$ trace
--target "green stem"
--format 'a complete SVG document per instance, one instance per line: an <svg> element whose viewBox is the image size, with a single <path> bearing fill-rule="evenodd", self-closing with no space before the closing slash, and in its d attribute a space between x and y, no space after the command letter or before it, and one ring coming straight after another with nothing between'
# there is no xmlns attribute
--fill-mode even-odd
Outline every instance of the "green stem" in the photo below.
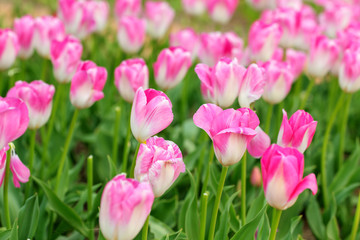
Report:
<svg viewBox="0 0 360 240"><path fill-rule="evenodd" d="M182 121L185 121L187 113L188 95L189 79L188 73L184 78L183 81L182 94L181 98L182 114Z"/></svg>
<svg viewBox="0 0 360 240"><path fill-rule="evenodd" d="M197 172L198 176L196 180L197 180L196 185L196 189L199 189L199 185L202 179L202 170L204 161L206 154L207 146L204 146L200 154L197 167ZM201 144L206 141L207 143L208 139L206 132L202 131L201 135L199 139L200 139L199 144Z"/></svg>
<svg viewBox="0 0 360 240"><path fill-rule="evenodd" d="M360 194L359 194L357 206L355 215L353 224L351 233L350 238L350 240L355 240L356 238L357 233L360 219Z"/></svg>
<svg viewBox="0 0 360 240"><path fill-rule="evenodd" d="M130 114L129 118L127 130L126 138L125 138L123 154L122 164L122 172L127 172L127 170L128 158L131 145L131 134L130 117L131 116Z"/></svg>
<svg viewBox="0 0 360 240"><path fill-rule="evenodd" d="M209 192L205 192L201 197L201 204L200 221L200 236L199 240L203 240L205 239L206 223L207 208Z"/></svg>
<svg viewBox="0 0 360 240"><path fill-rule="evenodd" d="M58 190L60 182L61 176L65 162L66 158L70 145L75 128L78 115L79 111L78 109L75 109L68 133L65 143L63 151L61 157L60 162L57 173L56 179L55 192L58 193Z"/></svg>
<svg viewBox="0 0 360 240"><path fill-rule="evenodd" d="M246 166L247 156L247 152L245 152L243 156L242 162L241 160L242 165L241 172L242 170L241 179L241 215L242 225L245 225L246 221Z"/></svg>
<svg viewBox="0 0 360 240"><path fill-rule="evenodd" d="M57 90L55 94L54 104L53 107L51 116L49 122L47 136L45 142L47 142L50 140L54 126L54 124L57 112L58 112L58 108L61 97L65 88L65 84L63 84L59 83L58 86ZM44 152L48 150L44 148Z"/></svg>
<svg viewBox="0 0 360 240"><path fill-rule="evenodd" d="M143 227L142 232L142 240L147 240L148 236L148 231L149 219L150 215L149 215L146 220Z"/></svg>
<svg viewBox="0 0 360 240"><path fill-rule="evenodd" d="M42 67L41 80L45 82L46 82L46 78L48 65L48 60L47 58L43 58L43 63Z"/></svg>
<svg viewBox="0 0 360 240"><path fill-rule="evenodd" d="M91 154L87 159L87 190L88 196L87 203L88 213L90 214L92 210L93 206L92 205L92 195L93 177L93 157ZM93 240L94 238L94 233L92 220L90 220L89 227L90 230L89 239Z"/></svg>
<svg viewBox="0 0 360 240"><path fill-rule="evenodd" d="M304 109L306 106L307 101L313 88L315 84L315 80L313 80L309 79L309 83L306 90L305 95L301 102L300 107L300 109Z"/></svg>
<svg viewBox="0 0 360 240"><path fill-rule="evenodd" d="M34 130L31 130L30 135L30 139L29 164L28 166L31 173L33 176L34 171L33 170L33 164L35 152L36 133L38 131ZM25 195L25 199L30 196L31 185L31 177L30 179L26 186Z"/></svg>
<svg viewBox="0 0 360 240"><path fill-rule="evenodd" d="M323 140L322 152L321 159L321 175L323 200L325 208L327 209L329 201L328 198L327 182L326 167L326 158L328 143L333 124L337 116L339 110L343 103L344 97L344 93L342 93L335 107L332 112L332 114L327 125L327 126Z"/></svg>
<svg viewBox="0 0 360 240"><path fill-rule="evenodd" d="M135 152L131 167L130 172L130 178L134 178L134 171L137 158L138 152L140 147L140 143L137 144L136 152Z"/></svg>
<svg viewBox="0 0 360 240"><path fill-rule="evenodd" d="M115 167L117 167L117 162L118 150L118 146L119 132L120 118L121 108L117 106L115 109L115 118L114 129L112 154L112 159Z"/></svg>
<svg viewBox="0 0 360 240"><path fill-rule="evenodd" d="M212 145L210 147L209 157L209 161L207 165L206 163L206 172L204 181L201 193L201 195L203 195L207 189L208 182L210 173L210 166L212 165L214 157L214 149Z"/></svg>
<svg viewBox="0 0 360 240"><path fill-rule="evenodd" d="M272 220L271 227L271 231L270 235L269 240L275 240L278 226L279 224L282 212L282 210L279 210L275 208L273 208Z"/></svg>
<svg viewBox="0 0 360 240"><path fill-rule="evenodd" d="M342 120L340 132L339 154L338 161L338 169L340 169L343 163L344 159L344 150L347 125L349 112L350 107L351 103L352 94L347 94L345 100L345 106L342 118Z"/></svg>
<svg viewBox="0 0 360 240"><path fill-rule="evenodd" d="M217 216L221 198L226 176L228 170L228 166L223 166L222 169L220 180L218 185L216 197L213 210L212 215L209 232L209 236L208 238L209 240L213 240L214 238L216 224Z"/></svg>
<svg viewBox="0 0 360 240"><path fill-rule="evenodd" d="M265 125L265 131L268 135L269 133L271 123L271 119L274 105L272 104L270 104L268 108L268 109Z"/></svg>
<svg viewBox="0 0 360 240"><path fill-rule="evenodd" d="M9 148L7 152L6 162L5 171L4 186L3 191L4 211L6 226L7 229L11 229L11 224L10 213L8 197L8 191L9 183L8 185L10 174L10 164L12 151L15 151L13 143L9 143Z"/></svg>

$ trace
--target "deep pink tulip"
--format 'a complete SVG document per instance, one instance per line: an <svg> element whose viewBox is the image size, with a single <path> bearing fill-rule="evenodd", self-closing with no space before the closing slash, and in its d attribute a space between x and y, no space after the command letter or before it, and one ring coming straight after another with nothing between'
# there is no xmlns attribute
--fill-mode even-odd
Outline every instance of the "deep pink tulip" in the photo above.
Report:
<svg viewBox="0 0 360 240"><path fill-rule="evenodd" d="M166 33L170 26L173 20L175 15L175 11L172 8L167 2L163 1L157 2L151 1L147 1L145 4L145 16L147 23L147 31L152 38L158 39L162 38Z"/></svg>
<svg viewBox="0 0 360 240"><path fill-rule="evenodd" d="M199 49L199 38L197 34L193 29L189 28L187 28L171 34L170 37L170 43L169 43L171 47L181 47L191 53L192 60L193 60L197 57Z"/></svg>
<svg viewBox="0 0 360 240"><path fill-rule="evenodd" d="M312 141L314 135L316 130L317 122L318 121L314 121L311 115L303 110L297 110L288 120L287 114L285 110L283 110L283 119L278 136L277 144L284 147L292 147L296 148L303 153L309 146Z"/></svg>
<svg viewBox="0 0 360 240"><path fill-rule="evenodd" d="M163 89L167 90L172 88L179 84L185 76L188 70L191 65L191 54L187 51L180 47L173 47L167 48L162 50L153 66L154 70L155 80L158 86Z"/></svg>
<svg viewBox="0 0 360 240"><path fill-rule="evenodd" d="M148 182L139 182L133 179L127 179L124 173L116 176L110 181L106 185L103 192L100 204L99 221L100 228L102 233L106 239L110 239L125 240L134 239L141 229L150 213L154 199L154 195L150 185Z"/></svg>
<svg viewBox="0 0 360 240"><path fill-rule="evenodd" d="M206 0L182 0L182 5L185 12L191 15L198 16L203 14L206 10Z"/></svg>
<svg viewBox="0 0 360 240"><path fill-rule="evenodd" d="M163 92L152 89L148 89L144 91L142 87L141 87L136 91L133 103L131 113L131 130L134 136L138 142L143 143L149 138L154 135L158 133L167 127L173 120L172 104L169 98Z"/></svg>
<svg viewBox="0 0 360 240"><path fill-rule="evenodd" d="M256 187L261 187L262 183L262 179L261 172L259 167L255 166L252 170L251 174L250 179L251 184Z"/></svg>
<svg viewBox="0 0 360 240"><path fill-rule="evenodd" d="M299 195L306 189L310 189L314 195L317 193L318 188L316 178L313 173L303 178L304 164L304 155L294 148L283 148L273 143L266 151L261 159L261 168L265 197L269 205L280 210L284 210L292 206L296 201Z"/></svg>
<svg viewBox="0 0 360 240"><path fill-rule="evenodd" d="M19 49L19 44L17 35L11 30L7 29L0 29L0 70L4 70L9 68L15 62Z"/></svg>
<svg viewBox="0 0 360 240"><path fill-rule="evenodd" d="M139 58L134 59L129 59L122 62L115 70L115 84L121 96L128 102L132 103L136 92L138 88L142 87L143 89L147 89L149 84L149 72L146 64L144 60Z"/></svg>
<svg viewBox="0 0 360 240"><path fill-rule="evenodd" d="M28 126L29 122L29 116L27 107L24 101L17 98L12 98L8 97L4 98L0 97L0 149L4 148L9 143L15 140L21 136L26 130Z"/></svg>
<svg viewBox="0 0 360 240"><path fill-rule="evenodd" d="M87 108L93 105L97 101L103 98L104 94L102 91L106 82L107 76L107 70L103 67L98 67L94 62L90 61L83 61L79 66L77 71L73 77L71 82L70 95L70 101L76 108L80 109Z"/></svg>
<svg viewBox="0 0 360 240"><path fill-rule="evenodd" d="M208 0L207 3L207 7L210 15L213 20L222 24L229 22L231 18L235 11L239 1L237 0Z"/></svg>
<svg viewBox="0 0 360 240"><path fill-rule="evenodd" d="M219 107L213 104L203 104L194 115L193 118L195 125L204 130L209 135L212 140L216 156L220 163L224 166L230 166L240 161L245 152L249 142L256 134L255 128L259 125L259 120L256 114L251 109L245 108L241 108L236 110L230 109L223 110Z"/></svg>
<svg viewBox="0 0 360 240"><path fill-rule="evenodd" d="M83 50L81 43L78 39L68 36L63 40L53 40L51 43L50 53L51 59L53 65L53 69L54 75L57 81L61 83L65 83L70 82L78 67L81 61L82 50Z"/></svg>
<svg viewBox="0 0 360 240"><path fill-rule="evenodd" d="M132 16L137 17L140 15L141 9L141 0L116 0L115 7L115 15L118 20L125 16Z"/></svg>
<svg viewBox="0 0 360 240"><path fill-rule="evenodd" d="M119 44L123 51L127 53L135 53L139 51L144 44L146 35L146 22L144 19L140 19L136 17L128 16L129 17L124 16L126 17L122 17L119 21L118 27L117 38Z"/></svg>
<svg viewBox="0 0 360 240"><path fill-rule="evenodd" d="M37 129L43 126L48 120L51 114L53 97L55 92L55 86L47 84L40 80L37 80L29 83L22 81L17 81L14 87L9 90L6 97L18 98L23 100L26 104L28 109L29 115L29 129Z"/></svg>
<svg viewBox="0 0 360 240"><path fill-rule="evenodd" d="M297 51L292 49L287 49L286 52L286 60L289 64L292 72L294 76L294 78L296 78L301 74L304 69L306 60L306 55L305 53L301 51Z"/></svg>
<svg viewBox="0 0 360 240"><path fill-rule="evenodd" d="M16 18L14 21L14 31L17 35L18 37L19 46L19 50L18 54L20 58L25 59L29 58L33 53L34 51L34 37L35 25L34 18L29 15L27 15L20 18Z"/></svg>
<svg viewBox="0 0 360 240"><path fill-rule="evenodd" d="M136 161L135 171L134 175L136 180L143 182L149 182L153 190L155 197L159 197L165 193L170 187L182 172L185 172L185 165L183 161L182 154L178 146L174 142L165 140L162 138L154 136L148 139L145 144L141 144L139 150Z"/></svg>
<svg viewBox="0 0 360 240"><path fill-rule="evenodd" d="M359 90L360 88L360 45L358 46L354 46L349 48L344 52L344 56L342 60L342 62L340 66L339 77L339 83L342 90L348 93L353 93Z"/></svg>
<svg viewBox="0 0 360 240"><path fill-rule="evenodd" d="M264 153L271 143L270 137L258 126L255 130L256 132L256 134L254 138L252 138L248 144L248 147L247 147L249 154L255 158L260 158Z"/></svg>

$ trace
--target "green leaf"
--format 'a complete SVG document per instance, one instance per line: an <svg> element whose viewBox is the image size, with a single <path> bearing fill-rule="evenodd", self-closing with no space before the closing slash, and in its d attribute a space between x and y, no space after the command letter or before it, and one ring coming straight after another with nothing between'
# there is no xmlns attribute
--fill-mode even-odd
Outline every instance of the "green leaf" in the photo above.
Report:
<svg viewBox="0 0 360 240"><path fill-rule="evenodd" d="M39 219L39 206L37 193L31 197L27 199L24 205L20 210L18 215L19 235L19 239L31 239L34 237L37 227Z"/></svg>
<svg viewBox="0 0 360 240"><path fill-rule="evenodd" d="M293 239L293 240L297 239L297 234L295 232L296 228L301 221L302 217L302 215L298 216L296 216L291 219L290 231L288 233L285 239Z"/></svg>
<svg viewBox="0 0 360 240"><path fill-rule="evenodd" d="M185 220L185 231L189 239L199 239L199 217L197 203L196 184L194 179L190 171L188 170L187 169L188 176L189 174L191 186L188 194L190 194L190 200L188 208L186 213Z"/></svg>
<svg viewBox="0 0 360 240"><path fill-rule="evenodd" d="M322 219L320 209L318 204L314 196L311 196L310 198L310 202L306 210L306 217L310 227L315 236L319 239L325 239L325 226Z"/></svg>
<svg viewBox="0 0 360 240"><path fill-rule="evenodd" d="M332 216L332 217L329 222L326 229L327 237L327 239L332 240L340 240L339 229L337 221L335 216Z"/></svg>
<svg viewBox="0 0 360 240"><path fill-rule="evenodd" d="M109 179L111 179L116 176L116 165L115 167L114 163L109 155L107 155L108 165L109 163L109 170L110 168L109 175L110 173Z"/></svg>
<svg viewBox="0 0 360 240"><path fill-rule="evenodd" d="M223 240L228 239L228 234L230 226L229 222L230 218L229 215L230 207L232 204L233 199L239 194L239 190L238 192L235 192L227 201L224 209L222 213L221 212L220 223L219 228L215 236L215 239L218 240Z"/></svg>
<svg viewBox="0 0 360 240"><path fill-rule="evenodd" d="M35 177L33 177L33 178L38 185L44 190L45 194L47 197L49 206L53 209L53 211L59 215L62 218L70 225L79 232L86 237L89 237L89 230L84 223L80 217L74 210L59 199L56 195L44 182L39 179Z"/></svg>
<svg viewBox="0 0 360 240"><path fill-rule="evenodd" d="M14 223L12 228L10 238L8 239L13 240L19 240L18 234L18 230L19 228L17 218Z"/></svg>
<svg viewBox="0 0 360 240"><path fill-rule="evenodd" d="M155 238L158 239L162 238L162 237L173 233L173 231L172 229L168 227L168 225L159 220L152 216L150 216L149 222L150 232L154 234Z"/></svg>
<svg viewBox="0 0 360 240"><path fill-rule="evenodd" d="M261 191L259 195L251 205L246 217L246 221L248 222L252 220L264 206L266 203L263 191Z"/></svg>
<svg viewBox="0 0 360 240"><path fill-rule="evenodd" d="M160 239L162 240L188 240L188 238L184 232L183 233L181 228L178 232L172 234L168 234L165 236Z"/></svg>
<svg viewBox="0 0 360 240"><path fill-rule="evenodd" d="M268 217L266 211L265 213L261 220L259 224L257 238L255 239L260 240L267 240L269 239L270 231L270 225Z"/></svg>
<svg viewBox="0 0 360 240"><path fill-rule="evenodd" d="M11 234L11 230L6 230L0 233L0 240L8 240L10 238Z"/></svg>

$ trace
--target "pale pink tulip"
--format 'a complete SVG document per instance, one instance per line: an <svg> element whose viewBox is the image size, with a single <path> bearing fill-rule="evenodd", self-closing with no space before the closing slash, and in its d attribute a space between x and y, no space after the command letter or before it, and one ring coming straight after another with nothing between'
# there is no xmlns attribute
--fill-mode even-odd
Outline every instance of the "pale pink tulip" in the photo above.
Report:
<svg viewBox="0 0 360 240"><path fill-rule="evenodd" d="M341 63L340 67L339 76L339 84L343 91L347 92L348 93L353 93L359 90L360 88L360 45L358 46L357 46L353 45L355 46L349 48L344 52L344 56Z"/></svg>
<svg viewBox="0 0 360 240"><path fill-rule="evenodd" d="M207 7L210 15L213 20L222 24L229 22L235 11L239 1L237 0L208 0L207 3Z"/></svg>
<svg viewBox="0 0 360 240"><path fill-rule="evenodd" d="M258 10L273 9L277 8L276 7L276 0L246 0L248 4L249 4L254 8Z"/></svg>
<svg viewBox="0 0 360 240"><path fill-rule="evenodd" d="M145 20L130 16L126 17L127 16L123 17L119 20L117 38L119 44L123 51L127 53L135 53L139 51L144 44L146 35L146 22Z"/></svg>
<svg viewBox="0 0 360 240"><path fill-rule="evenodd" d="M343 51L344 51L348 48L352 46L350 45L356 44L360 42L360 22L352 22L346 29L337 32L337 39Z"/></svg>
<svg viewBox="0 0 360 240"><path fill-rule="evenodd" d="M94 0L92 0L87 2L87 6L88 10L92 16L95 25L94 27L94 31L97 32L103 32L106 26L109 14L109 4L107 0L100 1Z"/></svg>
<svg viewBox="0 0 360 240"><path fill-rule="evenodd" d="M14 21L14 31L18 37L19 46L19 50L18 54L20 58L25 59L29 58L33 53L34 51L34 37L35 25L34 18L29 15L27 15L20 18L16 18Z"/></svg>
<svg viewBox="0 0 360 240"><path fill-rule="evenodd" d="M152 38L158 39L162 38L166 33L170 26L173 20L175 15L175 11L172 8L167 2L163 1L157 2L151 1L147 1L145 4L145 16L147 23L147 31Z"/></svg>
<svg viewBox="0 0 360 240"><path fill-rule="evenodd" d="M304 69L306 60L306 55L305 53L301 51L297 51L292 49L287 49L286 52L286 60L289 64L292 72L294 76L294 78L296 78L301 74Z"/></svg>
<svg viewBox="0 0 360 240"><path fill-rule="evenodd" d="M199 49L200 44L199 43L199 38L197 34L193 29L189 28L170 34L170 41L169 43L171 47L181 47L191 53L192 60L193 60L197 57Z"/></svg>
<svg viewBox="0 0 360 240"><path fill-rule="evenodd" d="M248 144L248 147L247 147L249 154L255 158L260 158L264 153L271 143L270 137L258 126L255 130L256 132L256 134L254 138L252 138Z"/></svg>
<svg viewBox="0 0 360 240"><path fill-rule="evenodd" d="M287 9L291 8L296 10L300 10L302 8L303 4L303 0L276 0L277 9L278 8L282 8Z"/></svg>
<svg viewBox="0 0 360 240"><path fill-rule="evenodd" d="M140 15L141 9L141 0L116 0L115 7L115 15L118 20L125 16L132 16L137 17Z"/></svg>
<svg viewBox="0 0 360 240"><path fill-rule="evenodd" d="M206 10L206 0L182 0L182 5L185 12L191 15L193 15L198 16L203 14Z"/></svg>
<svg viewBox="0 0 360 240"><path fill-rule="evenodd" d="M8 69L15 62L19 49L19 44L17 35L11 30L7 29L0 29L0 71L3 70Z"/></svg>

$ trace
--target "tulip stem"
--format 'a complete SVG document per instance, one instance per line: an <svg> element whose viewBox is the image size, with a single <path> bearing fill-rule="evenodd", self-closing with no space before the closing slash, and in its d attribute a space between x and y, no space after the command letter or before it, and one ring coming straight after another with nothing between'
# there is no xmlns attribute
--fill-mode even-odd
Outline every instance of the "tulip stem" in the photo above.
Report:
<svg viewBox="0 0 360 240"><path fill-rule="evenodd" d="M270 235L269 240L275 240L278 226L279 224L282 212L282 210L279 210L275 208L273 208L272 220L271 227L271 231Z"/></svg>
<svg viewBox="0 0 360 240"><path fill-rule="evenodd" d="M87 159L87 190L88 195L87 204L88 214L90 215L91 212L93 207L92 204L92 195L93 177L93 157L91 154ZM90 229L89 238L89 239L93 240L94 238L94 233L92 220L90 220L89 229Z"/></svg>
<svg viewBox="0 0 360 240"><path fill-rule="evenodd" d="M148 234L148 230L149 220L150 215L149 215L146 220L143 227L142 232L142 240L147 240L148 236L147 238Z"/></svg>
<svg viewBox="0 0 360 240"><path fill-rule="evenodd" d="M199 240L203 240L205 239L206 223L207 208L209 192L205 192L201 197L201 204L200 221L201 219L200 226L200 236Z"/></svg>
<svg viewBox="0 0 360 240"><path fill-rule="evenodd" d="M115 167L117 167L118 146L119 132L119 130L121 109L118 105L116 108L115 106L115 118L113 138L112 155L112 159Z"/></svg>
<svg viewBox="0 0 360 240"><path fill-rule="evenodd" d="M356 238L357 233L360 219L360 194L359 194L357 206L355 215L353 224L351 233L350 238L350 240L355 240Z"/></svg>
<svg viewBox="0 0 360 240"><path fill-rule="evenodd" d="M197 188L195 189L199 189L199 184L201 183L202 177L202 172L204 161L206 155L207 149L207 143L203 148L200 154L198 162L197 169L198 176L196 184ZM203 143L204 142L208 143L208 138L206 132L203 131L201 134L202 135L198 138L200 139L199 144Z"/></svg>
<svg viewBox="0 0 360 240"><path fill-rule="evenodd" d="M326 165L326 158L328 143L332 127L339 111L341 106L343 105L344 95L346 94L342 93L331 115L328 123L327 126L323 140L322 152L321 159L321 170L322 190L323 200L325 208L326 210L327 208L329 203L328 196L327 184Z"/></svg>
<svg viewBox="0 0 360 240"><path fill-rule="evenodd" d="M61 157L60 162L57 173L56 179L55 192L58 193L59 184L60 184L61 177L65 162L66 158L70 145L75 128L79 110L76 108L73 114L73 116L65 143Z"/></svg>
<svg viewBox="0 0 360 240"><path fill-rule="evenodd" d="M340 169L343 163L344 159L344 151L346 132L348 119L349 111L351 103L352 94L347 94L345 100L345 106L343 114L340 132L339 154L338 163L338 169Z"/></svg>
<svg viewBox="0 0 360 240"><path fill-rule="evenodd" d="M188 79L190 78L187 73L183 81L181 101L182 109L182 121L185 121L186 119L187 111L188 97L188 93L189 81Z"/></svg>
<svg viewBox="0 0 360 240"><path fill-rule="evenodd" d="M246 221L246 165L247 157L247 153L245 150L242 161L241 160L242 164L241 172L242 170L241 179L241 215L242 225L245 225Z"/></svg>
<svg viewBox="0 0 360 240"><path fill-rule="evenodd" d="M131 167L130 174L129 173L130 177L130 178L134 178L134 171L137 158L138 152L140 147L140 143L137 144L136 152L135 152Z"/></svg>
<svg viewBox="0 0 360 240"><path fill-rule="evenodd" d="M300 107L300 109L304 109L306 106L307 101L313 88L315 84L315 80L313 80L309 79L309 83L306 90L304 97L301 102Z"/></svg>
<svg viewBox="0 0 360 240"><path fill-rule="evenodd" d="M31 174L35 173L33 171L33 164L35 152L36 133L36 130L31 130L30 133L30 139L29 164L28 166L31 173ZM30 179L26 186L25 195L25 199L30 196L31 182L32 182L31 179Z"/></svg>
<svg viewBox="0 0 360 240"><path fill-rule="evenodd" d="M210 148L209 157L209 161L207 165L206 163L206 173L202 189L201 194L202 195L204 194L207 189L208 181L210 173L210 167L212 164L214 156L214 149L212 145Z"/></svg>
<svg viewBox="0 0 360 240"><path fill-rule="evenodd" d="M265 131L268 135L269 133L271 123L271 119L274 105L273 104L269 104L267 115L266 120L265 127Z"/></svg>
<svg viewBox="0 0 360 240"><path fill-rule="evenodd" d="M3 194L4 200L3 198L4 204L4 211L6 226L7 229L11 229L11 224L10 213L8 197L8 191L10 172L10 164L12 151L14 151L14 145L11 143L9 143L9 148L7 152L6 162L5 171L4 185L3 192L4 190Z"/></svg>
<svg viewBox="0 0 360 240"><path fill-rule="evenodd" d="M208 239L211 240L215 239L214 238L216 224L217 216L221 198L226 176L228 170L228 166L223 166L222 169L220 180L218 185L216 197L213 210L212 215L210 226L209 235Z"/></svg>
<svg viewBox="0 0 360 240"><path fill-rule="evenodd" d="M131 117L129 117L128 125L127 130L127 132L124 144L123 157L122 168L122 172L127 172L127 170L128 158L131 145L131 130L130 121Z"/></svg>

